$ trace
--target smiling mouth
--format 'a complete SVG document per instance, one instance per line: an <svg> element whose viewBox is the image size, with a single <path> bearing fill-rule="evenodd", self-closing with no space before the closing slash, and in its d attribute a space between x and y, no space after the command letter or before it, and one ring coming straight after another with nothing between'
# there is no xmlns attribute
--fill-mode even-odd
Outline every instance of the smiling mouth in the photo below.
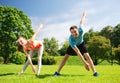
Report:
<svg viewBox="0 0 120 83"><path fill-rule="evenodd" d="M76 37L78 37L78 34L75 34Z"/></svg>
<svg viewBox="0 0 120 83"><path fill-rule="evenodd" d="M78 35L74 35L74 37L78 37Z"/></svg>

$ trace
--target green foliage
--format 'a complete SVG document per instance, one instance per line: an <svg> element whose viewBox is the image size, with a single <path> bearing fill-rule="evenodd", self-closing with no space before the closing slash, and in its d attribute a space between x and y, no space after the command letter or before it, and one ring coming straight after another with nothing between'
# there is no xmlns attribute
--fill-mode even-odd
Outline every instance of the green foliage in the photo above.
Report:
<svg viewBox="0 0 120 83"><path fill-rule="evenodd" d="M4 61L3 57L0 57L0 63L3 63Z"/></svg>
<svg viewBox="0 0 120 83"><path fill-rule="evenodd" d="M120 43L120 24L118 24L118 25L114 27L113 32L112 39L112 43L114 47L118 47L118 46Z"/></svg>
<svg viewBox="0 0 120 83"><path fill-rule="evenodd" d="M88 47L90 55L92 58L95 65L99 64L98 63L99 58L100 59L104 60L108 58L106 57L109 57L111 52L111 49L110 40L105 38L106 37L98 36L94 36L91 40L90 38L90 42L89 40L87 46ZM101 60L101 62L102 62L102 61ZM100 62L99 61L99 63L100 63Z"/></svg>
<svg viewBox="0 0 120 83"><path fill-rule="evenodd" d="M60 55L63 56L64 56L69 45L69 42L67 41L66 40L59 51Z"/></svg>
<svg viewBox="0 0 120 83"><path fill-rule="evenodd" d="M53 56L55 56L59 55L58 52L58 50L59 46L57 41L54 37L49 40L48 38L44 38L44 50L48 53Z"/></svg>
<svg viewBox="0 0 120 83"><path fill-rule="evenodd" d="M54 57L49 55L48 53L44 51L42 58L42 64L45 65L51 65L56 64L56 61ZM38 62L38 58L37 57L33 57L32 60L33 64L36 64L37 66Z"/></svg>
<svg viewBox="0 0 120 83"><path fill-rule="evenodd" d="M98 36L99 32L94 32L92 28L90 30L84 34L84 40L86 44L88 40L89 41L92 37L97 36Z"/></svg>
<svg viewBox="0 0 120 83"><path fill-rule="evenodd" d="M112 38L113 31L113 27L111 26L107 26L100 31L100 35L105 37L111 40Z"/></svg>
<svg viewBox="0 0 120 83"><path fill-rule="evenodd" d="M38 58L36 57L34 58L32 58L32 63L35 65L39 64L38 63Z"/></svg>
<svg viewBox="0 0 120 83"><path fill-rule="evenodd" d="M26 58L24 53L20 52L17 52L10 54L9 58L12 63L19 64L23 64L24 63Z"/></svg>
<svg viewBox="0 0 120 83"><path fill-rule="evenodd" d="M52 65L56 63L56 61L53 56L44 56L42 59L42 64L45 65Z"/></svg>
<svg viewBox="0 0 120 83"><path fill-rule="evenodd" d="M120 66L120 46L117 48L115 48L113 49L115 54L114 57L116 61L117 59L117 64L119 64Z"/></svg>
<svg viewBox="0 0 120 83"><path fill-rule="evenodd" d="M49 55L48 53L44 51L42 59L42 64L45 65L52 65L56 63L56 61L54 57Z"/></svg>
<svg viewBox="0 0 120 83"><path fill-rule="evenodd" d="M12 53L14 53L17 49L16 50L17 46L15 46L15 41L17 40L18 36L23 36L27 38L30 38L33 33L32 27L31 26L31 22L29 18L21 11L17 9L12 7L0 6L0 35L1 33L0 38L0 51L1 49L0 53L1 55L4 59L4 63L7 63L9 55Z"/></svg>

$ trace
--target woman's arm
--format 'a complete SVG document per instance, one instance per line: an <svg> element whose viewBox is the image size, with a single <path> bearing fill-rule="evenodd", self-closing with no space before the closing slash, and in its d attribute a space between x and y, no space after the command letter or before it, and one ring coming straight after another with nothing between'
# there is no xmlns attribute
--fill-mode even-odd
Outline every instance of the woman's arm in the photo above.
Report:
<svg viewBox="0 0 120 83"><path fill-rule="evenodd" d="M83 26L85 22L86 16L86 12L84 10L82 17L80 21L80 25Z"/></svg>
<svg viewBox="0 0 120 83"><path fill-rule="evenodd" d="M41 23L38 28L34 33L30 40L33 41L34 41L37 34L38 34L40 30L43 26L43 24Z"/></svg>

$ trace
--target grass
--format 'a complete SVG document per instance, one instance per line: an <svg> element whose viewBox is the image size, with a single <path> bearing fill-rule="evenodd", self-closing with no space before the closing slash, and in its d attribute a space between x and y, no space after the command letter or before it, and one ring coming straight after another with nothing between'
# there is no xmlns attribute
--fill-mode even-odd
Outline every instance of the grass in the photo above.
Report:
<svg viewBox="0 0 120 83"><path fill-rule="evenodd" d="M56 70L58 67L58 65L43 65L41 71L41 75L38 77L35 76L31 70L30 65L27 69L24 74L20 76L18 75L17 74L18 70L19 72L23 66L24 65L7 64L9 65L1 64L0 65L0 83L120 83L120 66L116 65L113 66L109 65L102 65L96 66L96 68L100 75L101 76L97 77L92 76L92 71L86 71L84 67L80 65L65 65L62 70L61 72L61 76L57 77L54 77L53 74Z"/></svg>
<svg viewBox="0 0 120 83"><path fill-rule="evenodd" d="M82 65L82 64L79 58L77 57L79 56L70 56L67 61L66 64L67 65ZM61 60L62 60L64 56L59 56L55 57L55 58L57 62L56 64L59 65ZM109 64L106 60L101 63L98 65L110 65L110 62Z"/></svg>

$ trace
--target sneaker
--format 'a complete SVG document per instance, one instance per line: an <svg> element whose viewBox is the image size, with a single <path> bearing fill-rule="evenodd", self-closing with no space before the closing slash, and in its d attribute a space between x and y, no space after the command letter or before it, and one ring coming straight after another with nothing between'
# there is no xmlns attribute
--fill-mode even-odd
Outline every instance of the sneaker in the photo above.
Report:
<svg viewBox="0 0 120 83"><path fill-rule="evenodd" d="M100 75L96 72L92 75L96 77Z"/></svg>
<svg viewBox="0 0 120 83"><path fill-rule="evenodd" d="M56 72L55 71L54 76L60 76L60 73Z"/></svg>

